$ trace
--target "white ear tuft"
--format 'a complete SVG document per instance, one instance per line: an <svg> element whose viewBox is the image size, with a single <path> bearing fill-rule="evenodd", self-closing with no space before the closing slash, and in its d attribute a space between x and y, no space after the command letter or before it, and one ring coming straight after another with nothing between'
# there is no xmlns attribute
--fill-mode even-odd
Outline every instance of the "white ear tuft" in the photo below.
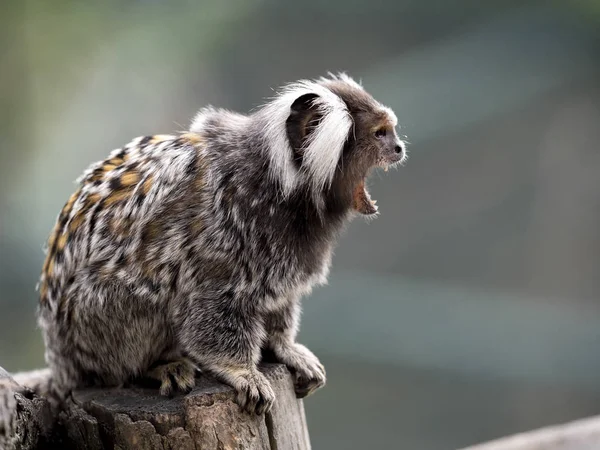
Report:
<svg viewBox="0 0 600 450"><path fill-rule="evenodd" d="M330 185L334 175L339 159L353 123L344 101L331 91L317 82L307 81L299 81L285 87L275 99L261 109L267 120L264 129L265 142L269 145L270 168L271 176L281 182L284 196L288 196L298 183L300 177L304 177L311 187L317 192ZM319 124L311 133L303 149L303 171L299 173L293 162L293 153L287 136L286 121L291 111L291 106L297 98L307 94L314 94L318 96L312 101L321 116Z"/></svg>
<svg viewBox="0 0 600 450"><path fill-rule="evenodd" d="M349 135L353 122L345 104L337 95L331 93L332 98L317 97L314 102L322 117L316 129L310 134L304 147L303 166L309 177L312 186L317 193L331 184L336 169L346 141Z"/></svg>

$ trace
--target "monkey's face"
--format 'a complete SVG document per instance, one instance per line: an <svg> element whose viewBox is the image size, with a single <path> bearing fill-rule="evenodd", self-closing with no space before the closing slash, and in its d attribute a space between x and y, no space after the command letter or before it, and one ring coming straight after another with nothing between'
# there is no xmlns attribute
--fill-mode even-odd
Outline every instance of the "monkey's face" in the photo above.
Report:
<svg viewBox="0 0 600 450"><path fill-rule="evenodd" d="M378 102L360 86L346 77L321 81L326 90L320 88L313 92L307 88L305 93L296 97L291 105L286 122L286 132L293 156L293 161L299 174L304 174L307 185L324 197L325 203L331 211L344 211L352 209L364 215L373 215L378 211L366 188L365 180L373 169L380 168L386 170L391 166L402 163L406 156L405 146L396 133L395 128L397 119L392 111Z"/></svg>
<svg viewBox="0 0 600 450"><path fill-rule="evenodd" d="M363 215L374 215L378 209L375 203L371 198L366 188L366 178L376 168L383 168L386 172L389 167L402 163L406 157L405 143L399 139L395 129L395 121L386 110L354 111L352 115L354 123L353 129L342 154L339 167L346 189L352 189L352 208Z"/></svg>

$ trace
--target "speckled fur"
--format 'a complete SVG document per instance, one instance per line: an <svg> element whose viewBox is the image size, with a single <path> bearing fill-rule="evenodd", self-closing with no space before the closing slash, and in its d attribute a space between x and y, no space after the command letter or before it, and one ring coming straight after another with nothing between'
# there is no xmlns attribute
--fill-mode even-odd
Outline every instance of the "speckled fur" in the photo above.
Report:
<svg viewBox="0 0 600 450"><path fill-rule="evenodd" d="M355 125L340 138L325 140L329 148L311 148L308 171L294 158L289 143L283 141L280 121L288 115L297 84L285 91L289 101L281 103L282 95L250 116L211 108L201 111L188 133L139 137L101 162L92 165L79 180L79 187L66 204L48 241L48 251L40 282L39 322L46 343L46 359L52 372L51 393L61 400L75 387L90 385L119 385L140 376L160 373L163 381L178 374L156 369L156 361L164 361L179 369L184 366L171 363L188 359L232 385L238 391L238 402L248 410L261 413L270 407L275 397L267 381L256 368L262 349L269 349L295 373L297 395L304 396L325 383L325 371L314 354L295 341L300 313L299 298L327 278L335 239L353 213L352 200L344 186L367 174L361 169L352 171L351 155L358 141L353 106L362 102L395 125L395 116L344 75L302 84L301 96L312 87L337 99L334 121L344 116L340 126ZM314 166L316 152L339 151L338 164L326 170ZM356 156L358 162L369 167L377 164L376 156ZM189 365L185 365L185 379L173 387L189 388ZM163 383L162 391L171 392Z"/></svg>

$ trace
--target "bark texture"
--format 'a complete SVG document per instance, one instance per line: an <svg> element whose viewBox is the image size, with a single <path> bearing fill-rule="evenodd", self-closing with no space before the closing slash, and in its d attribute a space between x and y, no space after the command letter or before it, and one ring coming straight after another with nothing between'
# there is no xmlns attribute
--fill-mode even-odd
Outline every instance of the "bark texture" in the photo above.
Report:
<svg viewBox="0 0 600 450"><path fill-rule="evenodd" d="M45 399L38 397L15 381L24 378L26 374L11 376L0 368L0 449L6 449L83 448L95 450L108 449L126 450L131 449L179 449L183 450L210 449L226 450L233 449L280 450L288 449L307 450L310 444L302 400L296 399L290 374L284 366L276 364L266 364L261 369L271 382L276 395L276 401L270 413L261 416L245 413L233 402L234 394L231 388L207 377L198 378L195 388L188 395L178 395L172 398L159 397L156 390L138 387L111 389L88 389L74 392L68 408L56 416ZM47 371L36 371L36 376L48 376Z"/></svg>

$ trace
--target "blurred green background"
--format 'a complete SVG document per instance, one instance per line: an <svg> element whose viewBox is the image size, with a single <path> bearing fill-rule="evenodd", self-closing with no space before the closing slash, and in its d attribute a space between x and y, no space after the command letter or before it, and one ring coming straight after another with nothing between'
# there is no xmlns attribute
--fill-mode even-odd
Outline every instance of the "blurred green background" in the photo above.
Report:
<svg viewBox="0 0 600 450"><path fill-rule="evenodd" d="M409 142L410 158L407 167L373 179L371 191L380 206L381 216L373 222L355 221L341 240L329 284L305 300L301 339L319 355L328 368L328 386L304 402L314 449L362 449L366 448L451 449L508 434L600 412L600 3L596 0L551 1L409 0L199 1L115 0L103 1L3 1L0 22L0 364L12 372L43 366L43 345L35 323L36 283L43 259L42 246L58 212L74 188L73 181L87 165L139 135L184 130L196 110L208 103L245 112L260 104L280 83L342 70L361 80L368 90L395 110Z"/></svg>

